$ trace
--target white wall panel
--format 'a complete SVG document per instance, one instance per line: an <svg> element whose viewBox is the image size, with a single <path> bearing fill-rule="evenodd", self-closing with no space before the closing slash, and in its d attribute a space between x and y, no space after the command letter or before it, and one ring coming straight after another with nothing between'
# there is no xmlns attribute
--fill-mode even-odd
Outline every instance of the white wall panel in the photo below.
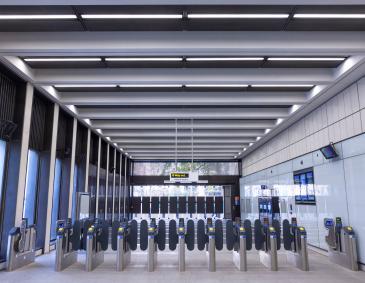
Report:
<svg viewBox="0 0 365 283"><path fill-rule="evenodd" d="M358 244L359 258L361 262L365 263L365 220L364 213L365 191L364 175L365 173L365 155L361 155L347 159L344 161L346 185L347 190L347 194L349 213L349 223L343 223L353 226L358 238Z"/></svg>
<svg viewBox="0 0 365 283"><path fill-rule="evenodd" d="M361 112L361 120L362 128L362 132L365 132L365 110L364 108Z"/></svg>
<svg viewBox="0 0 365 283"><path fill-rule="evenodd" d="M362 154L365 154L365 135L360 135L353 138L347 140L342 143L343 155L344 158L346 158Z"/></svg>
<svg viewBox="0 0 365 283"><path fill-rule="evenodd" d="M357 86L358 85L359 102L360 106L361 109L365 108L365 78L363 78L358 82Z"/></svg>

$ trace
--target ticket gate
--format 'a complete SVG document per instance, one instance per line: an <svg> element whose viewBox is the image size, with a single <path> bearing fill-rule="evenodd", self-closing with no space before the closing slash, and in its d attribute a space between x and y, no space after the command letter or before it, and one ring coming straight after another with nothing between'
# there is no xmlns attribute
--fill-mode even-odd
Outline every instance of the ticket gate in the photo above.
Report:
<svg viewBox="0 0 365 283"><path fill-rule="evenodd" d="M330 261L332 262L348 268L354 271L358 271L359 267L358 265L357 250L356 235L351 226L343 226L341 218L337 217L335 220L328 218L324 219L324 227L328 230L328 234L325 238L328 245L328 252Z"/></svg>
<svg viewBox="0 0 365 283"><path fill-rule="evenodd" d="M91 271L104 262L104 253L108 248L108 242L109 228L108 223L102 220L97 220L93 223L88 221L84 223L84 231L87 231L84 234L84 240L86 240L86 261L85 265L86 271Z"/></svg>
<svg viewBox="0 0 365 283"><path fill-rule="evenodd" d="M148 254L147 263L147 268L150 273L155 270L157 263L157 250L165 250L166 240L166 228L165 221L161 219L156 225L156 219L151 219L149 227L146 220L142 220L140 224L140 248L142 251L147 250L147 256Z"/></svg>
<svg viewBox="0 0 365 283"><path fill-rule="evenodd" d="M247 271L247 250L252 250L252 232L251 221L247 220L246 219L243 223L239 222L234 224L232 220L228 220L226 223L226 246L228 250L232 251L233 255L233 261L235 265L239 271Z"/></svg>
<svg viewBox="0 0 365 283"><path fill-rule="evenodd" d="M55 271L61 271L68 267L77 262L77 257L78 251L81 247L81 230L80 221L75 221L73 225L70 218L66 220L61 220L57 221L56 240L56 246L55 267Z"/></svg>
<svg viewBox="0 0 365 283"><path fill-rule="evenodd" d="M186 248L190 251L194 250L195 244L195 224L193 220L188 220L186 224L186 229L185 227L185 223L184 219L179 219L179 224L176 232L176 220L171 220L169 224L169 246L170 250L176 250L176 243L178 246L178 270L181 272L185 271L185 250ZM177 239L177 244L176 242Z"/></svg>
<svg viewBox="0 0 365 283"><path fill-rule="evenodd" d="M254 225L255 243L255 247L259 252L260 262L272 271L278 271L278 261L277 250L279 250L281 245L281 237L280 239L281 231L280 222L276 220L272 220L272 225L269 224L269 218L264 218L262 224L259 219L255 220Z"/></svg>
<svg viewBox="0 0 365 283"><path fill-rule="evenodd" d="M290 223L287 219L283 221L283 239L284 249L287 250L287 261L303 271L309 271L308 255L307 248L307 234L305 228L297 225L297 218L292 218Z"/></svg>
<svg viewBox="0 0 365 283"><path fill-rule="evenodd" d="M198 250L206 250L207 254L208 266L208 270L212 272L216 271L216 250L223 250L223 224L221 220L216 220L214 224L211 218L208 218L206 223L203 219L198 220L197 225L197 242Z"/></svg>
<svg viewBox="0 0 365 283"><path fill-rule="evenodd" d="M6 266L8 271L12 271L22 267L31 263L35 261L35 249L36 233L36 229L34 225L28 225L27 219L23 219L19 227L14 227L10 230L8 238L7 255L7 259Z"/></svg>
<svg viewBox="0 0 365 283"><path fill-rule="evenodd" d="M116 219L112 224L112 250L117 251L116 260L116 271L123 271L130 262L131 258L131 251L137 249L138 228L136 219L129 222L125 220L121 222Z"/></svg>

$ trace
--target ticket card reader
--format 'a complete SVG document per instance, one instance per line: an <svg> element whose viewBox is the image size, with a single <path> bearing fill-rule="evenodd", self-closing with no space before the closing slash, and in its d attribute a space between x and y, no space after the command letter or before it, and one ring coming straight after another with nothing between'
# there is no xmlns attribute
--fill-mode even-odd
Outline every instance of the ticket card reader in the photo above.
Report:
<svg viewBox="0 0 365 283"><path fill-rule="evenodd" d="M306 231L304 227L298 226L296 218L292 218L290 224L289 220L283 220L283 237L284 249L287 250L287 261L303 271L309 271L308 255L307 248L307 235Z"/></svg>
<svg viewBox="0 0 365 283"><path fill-rule="evenodd" d="M35 258L35 249L36 233L36 229L34 225L28 225L27 219L23 219L19 227L13 227L10 231L8 237L7 255L7 259L6 263L8 271L12 271L34 262Z"/></svg>
<svg viewBox="0 0 365 283"><path fill-rule="evenodd" d="M330 261L348 268L354 271L358 271L359 266L358 265L356 234L351 226L343 226L341 218L337 217L334 222L334 220L330 218L324 218L324 225L328 232L328 234L325 238L328 246L328 252Z"/></svg>
<svg viewBox="0 0 365 283"><path fill-rule="evenodd" d="M278 271L278 263L277 250L279 250L281 245L281 241L280 237L281 231L280 224L277 220L273 220L271 226L269 223L269 218L264 218L262 224L259 219L255 220L254 229L255 227L255 247L259 252L260 262L272 271Z"/></svg>
<svg viewBox="0 0 365 283"><path fill-rule="evenodd" d="M61 220L57 221L56 226L56 248L55 267L55 271L61 271L68 267L77 262L77 255L80 248L81 242L80 233L81 235L80 222L76 220L73 225L71 219L67 219L65 220Z"/></svg>

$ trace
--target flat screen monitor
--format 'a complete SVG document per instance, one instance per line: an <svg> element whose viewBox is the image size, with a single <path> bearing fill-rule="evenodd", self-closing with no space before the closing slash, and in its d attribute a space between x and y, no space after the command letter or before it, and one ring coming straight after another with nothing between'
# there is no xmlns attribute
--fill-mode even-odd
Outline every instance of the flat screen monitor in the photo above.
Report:
<svg viewBox="0 0 365 283"><path fill-rule="evenodd" d="M332 143L320 149L321 152L326 159L330 159L338 157L338 155L333 144Z"/></svg>

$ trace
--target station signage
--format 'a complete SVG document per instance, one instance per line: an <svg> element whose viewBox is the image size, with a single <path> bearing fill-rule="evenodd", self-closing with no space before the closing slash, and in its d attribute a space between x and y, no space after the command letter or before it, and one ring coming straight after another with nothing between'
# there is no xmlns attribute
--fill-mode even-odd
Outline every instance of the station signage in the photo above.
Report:
<svg viewBox="0 0 365 283"><path fill-rule="evenodd" d="M190 183L197 182L199 181L199 177L198 172L171 172L170 175L170 182L175 183Z"/></svg>

